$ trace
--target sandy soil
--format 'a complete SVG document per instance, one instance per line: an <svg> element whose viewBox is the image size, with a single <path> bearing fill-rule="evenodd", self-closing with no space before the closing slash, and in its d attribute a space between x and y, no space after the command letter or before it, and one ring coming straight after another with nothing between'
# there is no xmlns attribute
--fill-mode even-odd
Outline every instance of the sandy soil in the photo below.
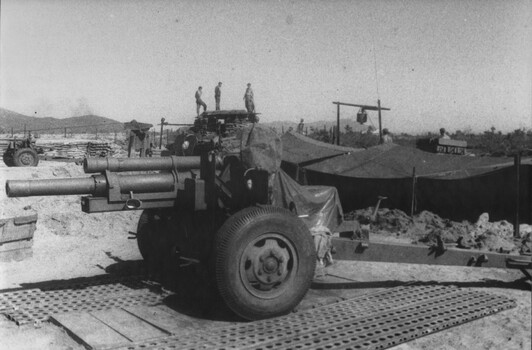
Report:
<svg viewBox="0 0 532 350"><path fill-rule="evenodd" d="M7 198L3 189L6 179L54 178L84 176L81 167L73 163L41 162L37 168L8 168L0 163L0 219L35 213L39 215L34 239L33 256L25 260L0 263L0 286L2 290L20 287L30 287L37 282L94 276L110 271L117 263L128 262L121 266L138 267L141 263L135 240L128 240L128 231L135 231L139 212L91 214L81 213L79 196ZM333 290L310 290L310 297L333 295L349 296L356 292L389 287L405 281L435 281L446 284L453 284L466 289L475 289L503 295L516 300L518 307L470 323L399 345L396 349L531 349L531 284L523 279L522 272L498 269L480 269L456 267L440 267L403 264L337 262L325 270L330 275L339 276L350 284L351 289ZM40 329L29 326L18 326L4 318L0 318L0 349L84 349L59 328L46 322Z"/></svg>

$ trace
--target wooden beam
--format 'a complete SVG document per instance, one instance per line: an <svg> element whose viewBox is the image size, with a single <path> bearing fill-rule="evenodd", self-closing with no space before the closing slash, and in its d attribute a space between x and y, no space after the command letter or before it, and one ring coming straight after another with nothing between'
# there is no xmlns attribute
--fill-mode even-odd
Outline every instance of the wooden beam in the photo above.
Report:
<svg viewBox="0 0 532 350"><path fill-rule="evenodd" d="M347 103L339 102L332 102L333 104L340 105L358 107L363 108L366 110L371 110L378 111L379 109L379 107L377 106L366 105L356 104ZM391 110L391 109L383 107L380 107L380 111L381 110L387 110L387 111Z"/></svg>

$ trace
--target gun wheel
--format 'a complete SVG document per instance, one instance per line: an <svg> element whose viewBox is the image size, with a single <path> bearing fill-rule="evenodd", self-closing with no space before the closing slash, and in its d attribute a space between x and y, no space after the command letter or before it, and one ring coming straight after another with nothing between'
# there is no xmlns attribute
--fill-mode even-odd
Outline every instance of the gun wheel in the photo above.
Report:
<svg viewBox="0 0 532 350"><path fill-rule="evenodd" d="M158 269L162 267L163 262L163 250L169 246L169 240L167 231L166 218L164 210L156 209L148 209L143 211L139 219L137 227L137 242L140 253L150 269Z"/></svg>
<svg viewBox="0 0 532 350"><path fill-rule="evenodd" d="M13 156L13 162L15 166L20 167L30 167L37 166L39 161L38 155L36 151L30 148L23 148L16 151Z"/></svg>
<svg viewBox="0 0 532 350"><path fill-rule="evenodd" d="M312 236L303 222L285 209L274 207L251 207L240 211L227 220L217 233L216 240L216 257L215 274L220 293L230 309L245 319L254 320L277 316L290 312L302 299L310 286L314 273L316 258Z"/></svg>
<svg viewBox="0 0 532 350"><path fill-rule="evenodd" d="M3 160L6 166L11 167L15 166L14 165L13 156L13 152L10 150L6 150L3 155Z"/></svg>

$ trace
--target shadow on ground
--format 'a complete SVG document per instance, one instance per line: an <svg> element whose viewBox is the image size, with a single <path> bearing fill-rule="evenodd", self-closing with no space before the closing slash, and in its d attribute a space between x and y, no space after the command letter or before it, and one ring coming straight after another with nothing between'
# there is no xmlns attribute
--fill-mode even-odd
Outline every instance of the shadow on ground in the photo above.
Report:
<svg viewBox="0 0 532 350"><path fill-rule="evenodd" d="M206 270L193 265L178 269L164 270L146 266L145 262L141 260L134 260L124 261L108 253L109 257L116 262L106 267L99 266L106 274L62 280L52 280L33 283L23 283L21 288L0 291L7 292L23 289L39 289L44 292L63 289L80 290L89 286L119 283L133 289L147 289L149 293L162 294L166 295L163 300L164 305L181 314L198 319L215 321L234 322L243 320L232 313L227 307L217 292L215 284ZM333 302L356 297L363 294L405 285L452 285L462 288L496 288L526 290L531 290L531 282L526 278L510 281L503 281L491 279L464 282L412 281L388 280L367 282L350 280L341 276L329 276L325 275L315 279L307 295L298 307L298 311L329 304Z"/></svg>
<svg viewBox="0 0 532 350"><path fill-rule="evenodd" d="M432 285L455 286L461 288L498 288L524 290L532 290L532 282L526 277L524 277L513 281L503 281L492 279L484 279L476 281L459 282L457 281L447 281L443 282L435 281L407 281L395 280L373 281L366 282L362 281L328 281L325 279L319 280L315 280L312 284L311 288L320 290L343 289L363 289L386 288L391 288L404 285Z"/></svg>
<svg viewBox="0 0 532 350"><path fill-rule="evenodd" d="M151 293L168 295L163 299L163 304L183 315L205 320L230 322L241 321L241 319L232 313L227 307L217 292L213 283L203 276L191 266L180 269L163 271L163 270L154 271L146 266L144 260L134 260L126 261L109 255L116 262L106 267L98 266L106 273L98 275L68 279L61 279L44 281L32 283L22 283L20 288L14 288L2 290L0 292L11 292L26 289L39 289L44 292L66 290L80 290L93 286L119 283L133 290L146 289Z"/></svg>

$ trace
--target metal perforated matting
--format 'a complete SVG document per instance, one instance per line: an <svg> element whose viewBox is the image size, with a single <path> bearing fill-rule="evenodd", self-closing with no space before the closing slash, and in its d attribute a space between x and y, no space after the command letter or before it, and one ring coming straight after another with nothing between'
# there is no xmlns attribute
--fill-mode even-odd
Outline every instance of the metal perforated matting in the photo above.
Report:
<svg viewBox="0 0 532 350"><path fill-rule="evenodd" d="M277 318L271 319L200 331L132 344L128 346L117 348L123 350L151 349L384 349L432 333L507 309L515 307L515 302L505 297L474 291L465 291L454 287L431 285L433 286L404 286L370 294L325 306Z"/></svg>
<svg viewBox="0 0 532 350"><path fill-rule="evenodd" d="M147 280L140 277L105 277L91 279L74 283L58 283L37 289L29 289L10 292L0 293L0 311L19 325L30 323L37 324L48 319L50 315L76 311L91 311L104 310L116 307L123 307L143 305L155 305L161 303L162 299L168 294L156 288Z"/></svg>
<svg viewBox="0 0 532 350"><path fill-rule="evenodd" d="M469 291L450 286L432 285L409 285L366 294L358 297L272 319L199 330L189 329L185 332L147 341L135 342L115 349L127 350L150 349L370 349L384 349L432 333L507 309L515 307L515 302L505 297L477 291ZM19 324L32 323L36 324L48 320L49 316L74 311L93 311L142 305L149 306L161 304L163 299L169 295L157 285L141 277L112 277L71 283L56 284L39 288L0 293L0 311Z"/></svg>

